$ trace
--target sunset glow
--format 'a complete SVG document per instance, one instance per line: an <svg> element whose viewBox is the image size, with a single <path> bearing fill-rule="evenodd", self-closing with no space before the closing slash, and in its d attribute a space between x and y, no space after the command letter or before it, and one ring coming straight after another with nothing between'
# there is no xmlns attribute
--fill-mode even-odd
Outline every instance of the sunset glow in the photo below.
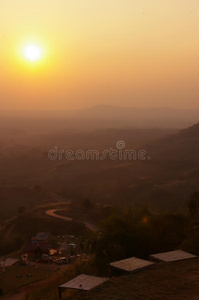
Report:
<svg viewBox="0 0 199 300"><path fill-rule="evenodd" d="M33 62L38 60L41 59L42 55L42 51L41 48L36 45L32 44L28 45L24 48L24 49L23 53L25 58L30 61Z"/></svg>
<svg viewBox="0 0 199 300"><path fill-rule="evenodd" d="M7 100L1 104L1 109L33 109L44 108L48 102L48 109L63 109L84 108L105 103L109 105L143 107L179 107L188 108L199 107L198 100L199 87L197 78L199 74L199 43L198 39L199 29L199 2L195 0L151 1L147 0L139 1L124 1L119 0L101 1L77 0L71 1L35 0L33 8L26 0L13 1L13 6L9 5L9 1L1 0L0 21L0 63L1 67L0 82L0 94ZM28 82L29 88L20 88L16 78L23 78L21 82ZM39 81L37 85L33 78ZM7 88L12 84L12 89ZM56 102L54 98L56 94Z"/></svg>

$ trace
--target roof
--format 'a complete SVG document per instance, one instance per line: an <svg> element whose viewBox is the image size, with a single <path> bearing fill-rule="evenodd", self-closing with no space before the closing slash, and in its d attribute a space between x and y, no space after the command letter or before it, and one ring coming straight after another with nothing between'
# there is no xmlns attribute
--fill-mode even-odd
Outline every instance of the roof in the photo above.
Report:
<svg viewBox="0 0 199 300"><path fill-rule="evenodd" d="M0 262L0 266L3 267L4 267L5 264L5 267L11 266L12 265L19 261L19 259L12 258L9 258L5 259L5 263L4 260L1 260Z"/></svg>
<svg viewBox="0 0 199 300"><path fill-rule="evenodd" d="M190 259L198 257L194 255L184 251L180 250L175 250L177 251L173 251L161 253L151 255L150 257L153 259L166 262L171 262L176 261Z"/></svg>
<svg viewBox="0 0 199 300"><path fill-rule="evenodd" d="M47 232L38 232L36 236L37 237L33 237L32 240L42 241L47 240L50 234Z"/></svg>
<svg viewBox="0 0 199 300"><path fill-rule="evenodd" d="M110 266L121 270L129 272L133 272L138 271L142 269L150 266L154 264L154 262L149 261L141 259L134 257L130 257L132 258L129 258L122 260L110 263Z"/></svg>
<svg viewBox="0 0 199 300"><path fill-rule="evenodd" d="M60 288L64 288L81 290L88 291L92 289L109 280L109 278L98 277L84 274L82 274L80 275L68 282L58 287Z"/></svg>

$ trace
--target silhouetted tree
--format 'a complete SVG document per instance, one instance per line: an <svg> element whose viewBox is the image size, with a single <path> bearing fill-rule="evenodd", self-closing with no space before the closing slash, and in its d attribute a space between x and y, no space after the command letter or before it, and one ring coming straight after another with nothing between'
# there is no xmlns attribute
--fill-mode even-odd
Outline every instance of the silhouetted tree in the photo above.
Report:
<svg viewBox="0 0 199 300"><path fill-rule="evenodd" d="M83 200L82 203L83 208L88 209L90 209L94 207L94 205L92 201L89 199L87 198Z"/></svg>
<svg viewBox="0 0 199 300"><path fill-rule="evenodd" d="M18 215L23 215L26 211L26 207L24 206L20 206L18 209Z"/></svg>
<svg viewBox="0 0 199 300"><path fill-rule="evenodd" d="M197 191L193 193L188 202L188 208L191 215L194 220L198 219L199 213L199 192Z"/></svg>

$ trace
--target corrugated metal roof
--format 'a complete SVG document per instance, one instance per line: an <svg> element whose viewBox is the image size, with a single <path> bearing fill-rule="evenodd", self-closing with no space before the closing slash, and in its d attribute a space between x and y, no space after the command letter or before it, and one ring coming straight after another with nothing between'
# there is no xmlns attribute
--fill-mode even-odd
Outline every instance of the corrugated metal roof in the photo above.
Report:
<svg viewBox="0 0 199 300"><path fill-rule="evenodd" d="M190 259L198 257L194 255L184 251L180 250L175 250L177 251L172 251L161 253L151 255L150 257L153 259L166 262L171 262L176 261Z"/></svg>
<svg viewBox="0 0 199 300"><path fill-rule="evenodd" d="M87 291L92 289L105 282L110 279L108 278L99 277L83 274L82 274L77 277L66 283L58 287L61 288L65 288L72 289L83 290Z"/></svg>
<svg viewBox="0 0 199 300"><path fill-rule="evenodd" d="M110 263L110 267L111 266L118 269L129 272L134 272L150 266L154 264L154 262L149 261L141 259L135 257L131 257L131 258L126 259Z"/></svg>

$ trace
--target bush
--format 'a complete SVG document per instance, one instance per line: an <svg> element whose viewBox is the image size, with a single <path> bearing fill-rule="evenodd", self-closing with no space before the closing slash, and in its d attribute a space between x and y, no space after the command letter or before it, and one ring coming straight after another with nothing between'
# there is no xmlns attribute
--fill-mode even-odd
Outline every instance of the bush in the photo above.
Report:
<svg viewBox="0 0 199 300"><path fill-rule="evenodd" d="M195 255L199 256L199 232L197 232L199 231L195 232L188 237L182 244L182 249L191 253L195 254Z"/></svg>

